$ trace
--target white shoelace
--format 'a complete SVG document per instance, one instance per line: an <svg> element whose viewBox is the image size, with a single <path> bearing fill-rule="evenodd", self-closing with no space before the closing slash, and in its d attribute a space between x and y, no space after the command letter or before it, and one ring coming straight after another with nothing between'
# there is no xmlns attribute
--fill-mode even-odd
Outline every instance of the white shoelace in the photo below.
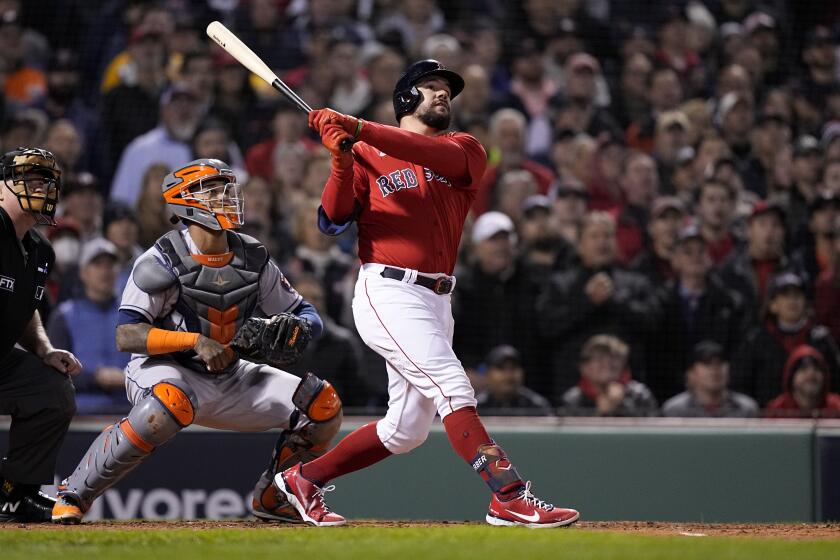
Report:
<svg viewBox="0 0 840 560"><path fill-rule="evenodd" d="M548 503L538 498L531 493L531 481L527 481L523 492L522 496L527 504L531 505L536 508L542 509L546 511L550 511L554 508L553 504Z"/></svg>
<svg viewBox="0 0 840 560"><path fill-rule="evenodd" d="M317 488L316 493L316 498L320 501L321 507L325 513L329 513L331 511L329 507L326 503L324 497L324 493L331 492L335 490L335 485L331 485L321 488Z"/></svg>

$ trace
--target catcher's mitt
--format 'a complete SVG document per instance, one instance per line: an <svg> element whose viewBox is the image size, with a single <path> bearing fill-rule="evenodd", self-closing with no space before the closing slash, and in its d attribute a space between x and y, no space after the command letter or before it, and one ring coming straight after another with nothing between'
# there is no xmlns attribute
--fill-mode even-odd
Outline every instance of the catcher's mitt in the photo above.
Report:
<svg viewBox="0 0 840 560"><path fill-rule="evenodd" d="M289 365L297 362L311 339L311 330L307 321L290 313L284 313L266 318L248 318L236 334L229 346L245 357L262 361L270 365L280 366Z"/></svg>

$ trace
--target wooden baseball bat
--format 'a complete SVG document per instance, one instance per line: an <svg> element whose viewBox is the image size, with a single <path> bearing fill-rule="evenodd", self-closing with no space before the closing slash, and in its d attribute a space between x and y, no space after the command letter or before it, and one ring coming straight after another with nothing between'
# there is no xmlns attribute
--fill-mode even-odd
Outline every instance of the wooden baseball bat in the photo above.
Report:
<svg viewBox="0 0 840 560"><path fill-rule="evenodd" d="M208 26L206 30L207 35L245 67L265 81L282 94L299 109L308 114L313 109L273 72L264 61L219 21L213 21ZM341 150L347 152L351 150L353 142L350 138L341 142Z"/></svg>

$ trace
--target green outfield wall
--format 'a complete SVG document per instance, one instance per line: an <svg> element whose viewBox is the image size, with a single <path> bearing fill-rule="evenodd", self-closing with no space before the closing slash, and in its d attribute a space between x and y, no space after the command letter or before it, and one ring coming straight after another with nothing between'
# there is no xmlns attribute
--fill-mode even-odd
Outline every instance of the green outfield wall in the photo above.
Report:
<svg viewBox="0 0 840 560"><path fill-rule="evenodd" d="M541 499L578 508L586 520L661 520L695 522L806 522L840 518L840 426L837 422L677 421L662 419L617 421L489 419L490 430ZM190 427L156 452L95 504L89 518L201 518L246 517L254 480L266 464L277 433L241 434ZM424 445L407 455L397 456L335 481L336 490L327 495L329 505L349 518L475 520L483 519L489 497L483 483L450 448L445 434L438 423ZM68 475L108 419L74 422L60 454L57 477ZM346 420L342 435L367 420L351 418ZM0 453L5 449L8 424L0 423Z"/></svg>
<svg viewBox="0 0 840 560"><path fill-rule="evenodd" d="M532 480L535 493L541 498L577 508L587 520L659 520L713 522L746 522L811 521L819 518L815 488L814 430L803 428L779 430L726 429L556 428L541 430L508 430L497 427L493 432L497 441L506 449L524 478ZM328 496L335 510L362 517L429 519L480 519L487 504L486 488L463 462L451 451L444 432L435 431L421 448L337 481L337 490Z"/></svg>

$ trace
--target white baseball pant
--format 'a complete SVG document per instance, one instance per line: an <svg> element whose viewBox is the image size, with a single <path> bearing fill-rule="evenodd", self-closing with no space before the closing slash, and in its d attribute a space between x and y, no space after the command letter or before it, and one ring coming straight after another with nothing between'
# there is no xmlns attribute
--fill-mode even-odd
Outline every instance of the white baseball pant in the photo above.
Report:
<svg viewBox="0 0 840 560"><path fill-rule="evenodd" d="M360 271L352 304L356 328L364 342L384 358L387 364L389 401L386 416L377 423L377 434L387 449L395 454L407 452L425 442L436 413L442 418L458 409L476 405L473 389L461 363L452 349L454 325L451 309L451 295L438 295L426 287L411 283L419 272L406 269L403 281L385 278L380 275L385 266L377 264L365 264ZM427 274L434 278L442 274Z"/></svg>

